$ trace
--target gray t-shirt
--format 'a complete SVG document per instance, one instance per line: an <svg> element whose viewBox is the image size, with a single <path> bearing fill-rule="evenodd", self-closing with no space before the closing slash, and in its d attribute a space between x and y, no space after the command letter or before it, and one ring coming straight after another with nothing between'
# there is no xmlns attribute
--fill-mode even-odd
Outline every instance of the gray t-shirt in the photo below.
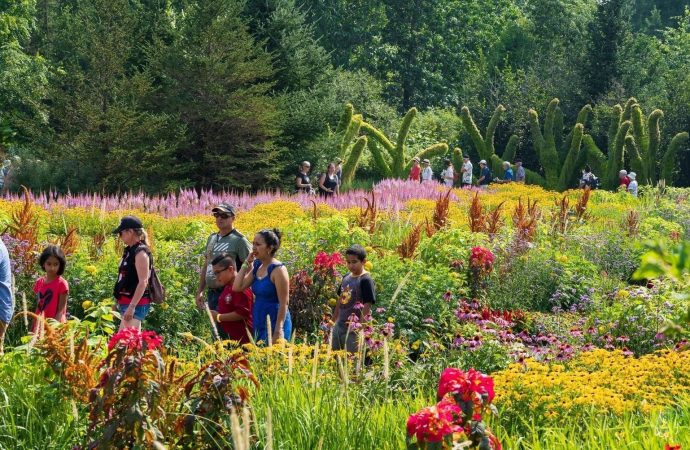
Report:
<svg viewBox="0 0 690 450"><path fill-rule="evenodd" d="M206 246L205 256L208 262L206 269L206 287L210 289L217 289L221 287L217 284L216 279L211 262L213 259L221 254L225 253L234 258L238 269L246 259L251 251L251 245L244 235L235 229L223 237L218 233L214 233L210 235L207 241Z"/></svg>
<svg viewBox="0 0 690 450"><path fill-rule="evenodd" d="M347 274L343 279L342 283L338 291L340 298L346 295L350 296L346 303L339 304L339 312L336 323L345 324L350 316L353 312L357 317L361 318L361 311L354 308L357 302L375 304L375 286L371 277L368 272L356 277L351 274Z"/></svg>

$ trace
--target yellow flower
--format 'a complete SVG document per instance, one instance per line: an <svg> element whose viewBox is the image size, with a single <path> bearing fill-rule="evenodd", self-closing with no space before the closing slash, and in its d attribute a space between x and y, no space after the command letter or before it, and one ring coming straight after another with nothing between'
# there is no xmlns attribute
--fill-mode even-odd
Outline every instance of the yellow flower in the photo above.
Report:
<svg viewBox="0 0 690 450"><path fill-rule="evenodd" d="M422 282L428 282L432 280L432 278L430 276L426 275L422 275L420 278Z"/></svg>
<svg viewBox="0 0 690 450"><path fill-rule="evenodd" d="M412 349L415 350L419 349L420 345L421 344L419 340L416 340L411 346Z"/></svg>
<svg viewBox="0 0 690 450"><path fill-rule="evenodd" d="M85 300L82 304L82 307L84 311L88 310L89 309L93 306L93 302L89 300Z"/></svg>
<svg viewBox="0 0 690 450"><path fill-rule="evenodd" d="M558 255L556 259L557 259L558 262L563 263L567 263L568 261L568 257L565 255Z"/></svg>
<svg viewBox="0 0 690 450"><path fill-rule="evenodd" d="M92 265L88 265L84 267L84 269L87 273L91 275L95 275L96 274L98 270L96 266Z"/></svg>
<svg viewBox="0 0 690 450"><path fill-rule="evenodd" d="M364 268L368 271L370 271L373 267L373 263L372 265L371 261L366 261L364 265Z"/></svg>
<svg viewBox="0 0 690 450"><path fill-rule="evenodd" d="M166 310L170 307L169 306L168 303L165 302L160 305L161 309Z"/></svg>
<svg viewBox="0 0 690 450"><path fill-rule="evenodd" d="M622 289L618 291L616 295L617 298L621 299L629 297L630 293L626 290Z"/></svg>
<svg viewBox="0 0 690 450"><path fill-rule="evenodd" d="M392 317L388 317L387 321L390 323L394 323L395 321L396 320Z"/></svg>
<svg viewBox="0 0 690 450"><path fill-rule="evenodd" d="M334 298L332 298L328 300L328 305L332 307L335 307L337 303L337 300Z"/></svg>

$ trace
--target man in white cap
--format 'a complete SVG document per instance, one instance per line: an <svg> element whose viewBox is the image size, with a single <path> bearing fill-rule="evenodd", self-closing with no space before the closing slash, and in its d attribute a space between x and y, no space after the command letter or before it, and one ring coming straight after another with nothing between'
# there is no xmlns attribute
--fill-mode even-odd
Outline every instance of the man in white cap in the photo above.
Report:
<svg viewBox="0 0 690 450"><path fill-rule="evenodd" d="M433 180L433 172L430 166L430 162L429 159L423 159L422 162L422 166L421 181L422 183L429 182Z"/></svg>
<svg viewBox="0 0 690 450"><path fill-rule="evenodd" d="M472 185L472 178L473 166L470 160L469 155L463 155L463 163L461 169L462 176L461 183L462 188L468 187Z"/></svg>
<svg viewBox="0 0 690 450"><path fill-rule="evenodd" d="M628 186L627 187L628 192L634 196L635 197L639 196L638 195L638 183L636 180L636 174L635 172L631 172L627 175L630 181Z"/></svg>
<svg viewBox="0 0 690 450"><path fill-rule="evenodd" d="M626 170L620 170L619 173L619 187L621 186L625 186L626 191L630 183L630 179Z"/></svg>
<svg viewBox="0 0 690 450"><path fill-rule="evenodd" d="M480 168L480 176L477 182L478 186L482 189L487 189L492 177L491 171L488 166L486 160L482 160L479 162Z"/></svg>

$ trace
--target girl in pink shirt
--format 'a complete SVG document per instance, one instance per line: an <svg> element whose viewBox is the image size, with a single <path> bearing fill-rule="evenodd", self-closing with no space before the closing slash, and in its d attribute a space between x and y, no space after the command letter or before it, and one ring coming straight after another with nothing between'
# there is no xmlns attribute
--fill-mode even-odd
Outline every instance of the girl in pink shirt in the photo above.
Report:
<svg viewBox="0 0 690 450"><path fill-rule="evenodd" d="M62 323L66 322L67 308L67 299L69 292L69 287L68 282L61 276L64 272L66 264L66 259L62 250L58 246L52 245L48 245L39 257L39 263L45 274L45 275L37 279L34 285L33 290L37 297L37 304L35 312L38 315L42 315L45 319L50 318ZM35 321L32 331L36 331L36 323Z"/></svg>

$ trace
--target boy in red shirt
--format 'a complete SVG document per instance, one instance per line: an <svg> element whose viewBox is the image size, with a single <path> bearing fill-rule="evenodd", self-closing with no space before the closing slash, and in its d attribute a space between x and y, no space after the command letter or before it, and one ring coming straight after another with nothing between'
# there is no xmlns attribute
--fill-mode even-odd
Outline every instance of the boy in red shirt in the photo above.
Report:
<svg viewBox="0 0 690 450"><path fill-rule="evenodd" d="M223 286L223 290L220 294L217 309L210 312L216 321L220 338L237 341L242 344L251 342L249 336L253 335L252 309L253 305L253 294L249 288L241 292L233 292L232 288L236 273L236 265L234 259L226 254L221 254L212 260L211 264L218 283Z"/></svg>

